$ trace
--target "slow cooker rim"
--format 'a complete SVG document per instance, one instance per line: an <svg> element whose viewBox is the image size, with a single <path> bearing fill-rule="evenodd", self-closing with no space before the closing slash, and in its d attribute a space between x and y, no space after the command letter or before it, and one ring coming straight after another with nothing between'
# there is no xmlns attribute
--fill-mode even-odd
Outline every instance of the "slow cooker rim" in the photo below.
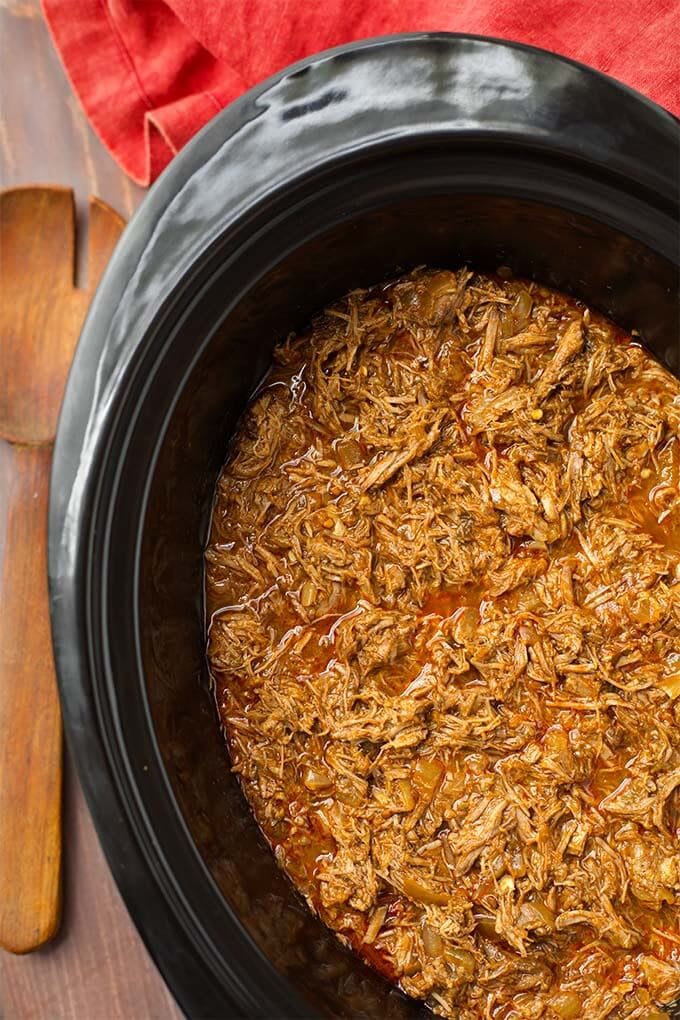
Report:
<svg viewBox="0 0 680 1020"><path fill-rule="evenodd" d="M101 315L100 296L104 291L116 289L124 292L125 268L122 255L130 247L133 226L138 238L134 255L139 254L153 235L156 222L170 200L181 191L185 182L206 159L218 152L223 142L248 121L247 105L253 103L284 79L295 77L312 66L320 66L337 58L358 57L368 52L398 45L428 42L486 44L574 68L593 81L605 84L613 92L644 109L675 136L675 167L669 168L666 177L666 191L678 205L680 195L675 184L680 153L677 132L680 120L668 110L626 84L588 65L563 55L517 41L468 33L430 32L413 32L372 37L330 48L297 61L252 87L217 114L193 137L156 180L128 225L106 269L90 308L81 336L88 331L89 319L96 313ZM221 131L229 118L234 120L231 130L222 137ZM134 266L136 260L132 256L127 261ZM639 164L644 167L646 161L640 159Z"/></svg>
<svg viewBox="0 0 680 1020"><path fill-rule="evenodd" d="M82 573L86 548L92 538L94 521L88 516L95 504L93 490L102 451L101 446L90 449L91 457L85 476L77 476L77 501L69 509L77 512L69 520L67 542L61 541L65 506L54 497L66 464L72 460L67 445L80 432L83 439L85 420L73 405L79 400L80 373L91 376L96 336L106 335L107 313L125 291L124 276L135 259L133 231L129 228L103 283L85 327L72 378L67 391L54 460L53 495L50 516L50 579L56 652L69 741L81 754L76 754L80 775L115 876L120 883L120 862L110 861L116 839L102 819L101 798L117 804L130 829L129 804L120 803L120 789L112 778L110 750L105 746L108 738L101 724L101 707L97 702L105 693L91 675L89 684L85 675L92 666L88 629L97 627L92 619L85 628L76 606L91 607L82 589ZM421 40L472 40L545 55L545 51L477 36L459 36L440 33L418 33L351 44L308 58L279 73L248 94L251 102L275 83L335 56L363 53L375 46ZM161 179L144 204L144 216L133 221L148 241L154 235L154 210L163 207L184 174L190 159L210 150L223 120L219 117L196 138ZM655 114L670 115L631 90L573 61L548 55L613 83L634 98L641 98ZM172 989L173 985L154 937L151 924L143 932ZM113 411L110 403L102 414L91 408L88 422L101 431ZM137 863L135 841L118 839L116 848ZM85 769L88 755L98 760L99 777ZM87 733L88 718L99 725L98 734ZM191 999L175 987L175 994L189 1006ZM232 115L245 116L247 96L243 98L241 109ZM136 920L144 929L145 925L137 902ZM66 647L65 635L71 631L72 649ZM130 344L139 343L143 335L130 338ZM87 704L89 690L96 710ZM136 898L128 889L130 903ZM85 348L89 341L93 352ZM85 364L89 353L90 365Z"/></svg>

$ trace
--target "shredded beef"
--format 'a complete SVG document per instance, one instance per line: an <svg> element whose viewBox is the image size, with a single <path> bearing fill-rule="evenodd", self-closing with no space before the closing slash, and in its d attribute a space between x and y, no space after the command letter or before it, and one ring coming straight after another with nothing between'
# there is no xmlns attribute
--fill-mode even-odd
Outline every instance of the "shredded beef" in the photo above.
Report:
<svg viewBox="0 0 680 1020"><path fill-rule="evenodd" d="M219 483L206 559L210 664L234 770L277 859L323 921L368 961L438 1013L461 1020L525 1020L533 1017L660 1018L680 988L680 384L628 335L578 302L532 283L459 272L418 270L386 286L350 293L276 351L276 363L241 422Z"/></svg>

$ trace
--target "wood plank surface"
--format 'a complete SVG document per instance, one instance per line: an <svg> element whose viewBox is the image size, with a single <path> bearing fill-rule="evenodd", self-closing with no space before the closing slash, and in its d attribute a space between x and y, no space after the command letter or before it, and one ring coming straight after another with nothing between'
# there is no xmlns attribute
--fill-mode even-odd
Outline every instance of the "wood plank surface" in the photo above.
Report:
<svg viewBox="0 0 680 1020"><path fill-rule="evenodd" d="M136 932L110 876L68 755L65 764L63 918L58 935L46 948L22 957L0 952L0 1020L174 1020L181 1015ZM82 284L87 276L87 200L92 193L100 197L128 219L145 193L125 177L89 128L61 68L42 17L39 0L0 0L0 185L4 187L33 183L60 184L73 187L77 198L78 282ZM9 483L11 449L0 441L0 544L4 536L7 508L4 497Z"/></svg>

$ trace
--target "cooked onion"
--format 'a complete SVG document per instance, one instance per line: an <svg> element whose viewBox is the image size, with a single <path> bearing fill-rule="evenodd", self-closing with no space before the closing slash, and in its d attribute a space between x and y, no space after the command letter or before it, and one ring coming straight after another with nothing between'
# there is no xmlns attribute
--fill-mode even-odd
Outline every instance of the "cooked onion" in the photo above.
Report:
<svg viewBox="0 0 680 1020"><path fill-rule="evenodd" d="M333 785L333 780L327 772L321 770L310 766L305 769L303 780L305 786L311 791L315 792L322 789L327 789Z"/></svg>
<svg viewBox="0 0 680 1020"><path fill-rule="evenodd" d="M533 303L531 296L526 290L521 290L518 294L512 306L512 314L514 319L515 327L519 328L525 325L530 315Z"/></svg>
<svg viewBox="0 0 680 1020"><path fill-rule="evenodd" d="M435 790L441 779L444 771L444 767L441 762L435 759L425 758L418 758L413 769L413 781L423 799L427 801L431 800Z"/></svg>
<svg viewBox="0 0 680 1020"><path fill-rule="evenodd" d="M680 696L680 672L663 677L658 683L657 686L667 694L672 700Z"/></svg>
<svg viewBox="0 0 680 1020"><path fill-rule="evenodd" d="M437 958L443 955L444 949L444 943L439 933L427 924L424 924L422 934L423 940L423 944L425 951L429 956Z"/></svg>
<svg viewBox="0 0 680 1020"><path fill-rule="evenodd" d="M526 901L520 905L517 921L519 925L528 929L534 929L544 927L550 929L554 928L555 918L555 914L550 908L539 899L532 901Z"/></svg>
<svg viewBox="0 0 680 1020"><path fill-rule="evenodd" d="M458 948L447 948L445 954L447 960L453 967L456 972L456 976L462 977L465 981L469 981L473 979L475 971L475 959L474 954L466 950Z"/></svg>
<svg viewBox="0 0 680 1020"><path fill-rule="evenodd" d="M375 910L371 916L366 932L363 939L363 943L370 944L374 942L385 920L388 910L387 906L381 906Z"/></svg>
<svg viewBox="0 0 680 1020"><path fill-rule="evenodd" d="M404 894L416 902L445 906L449 903L450 897L446 894L432 889L409 877L404 877L401 884Z"/></svg>
<svg viewBox="0 0 680 1020"><path fill-rule="evenodd" d="M558 993L550 999L550 1007L557 1015L562 1020L573 1020L581 1015L583 1003L579 995L575 992L566 990Z"/></svg>

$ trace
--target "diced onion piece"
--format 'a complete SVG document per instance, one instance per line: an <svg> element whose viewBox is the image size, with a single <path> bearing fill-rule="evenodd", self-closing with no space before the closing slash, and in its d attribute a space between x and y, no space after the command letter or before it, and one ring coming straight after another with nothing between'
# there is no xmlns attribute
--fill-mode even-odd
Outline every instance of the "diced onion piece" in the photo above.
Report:
<svg viewBox="0 0 680 1020"><path fill-rule="evenodd" d="M412 787L408 780L402 778L395 781L400 794L401 804L406 811L411 811L414 807L416 802L414 796Z"/></svg>
<svg viewBox="0 0 680 1020"><path fill-rule="evenodd" d="M593 792L596 797L601 800L612 794L624 781L630 777L630 771L625 768L618 767L606 769L598 769L595 773L591 786Z"/></svg>
<svg viewBox="0 0 680 1020"><path fill-rule="evenodd" d="M387 906L381 906L374 911L370 919L366 932L362 941L366 944L370 944L374 942L384 922L388 910Z"/></svg>
<svg viewBox="0 0 680 1020"><path fill-rule="evenodd" d="M528 929L532 929L544 927L551 929L554 927L555 915L553 911L545 904L541 900L523 902L520 907L517 920L519 925Z"/></svg>
<svg viewBox="0 0 680 1020"><path fill-rule="evenodd" d="M680 696L680 672L678 673L670 674L662 679L657 686L662 690L673 700Z"/></svg>
<svg viewBox="0 0 680 1020"><path fill-rule="evenodd" d="M479 912L474 915L477 933L486 938L494 938L496 934L495 924L496 920L495 915L487 912Z"/></svg>
<svg viewBox="0 0 680 1020"><path fill-rule="evenodd" d="M533 303L531 296L526 290L521 290L517 295L511 309L516 328L526 324L531 312Z"/></svg>
<svg viewBox="0 0 680 1020"><path fill-rule="evenodd" d="M303 779L304 784L310 791L314 792L323 789L327 789L333 785L333 781L330 775L326 771L310 766L306 768Z"/></svg>
<svg viewBox="0 0 680 1020"><path fill-rule="evenodd" d="M355 779L348 776L340 776L336 781L336 796L338 800L350 806L359 807L364 803L367 793L367 785L366 781L358 777Z"/></svg>
<svg viewBox="0 0 680 1020"><path fill-rule="evenodd" d="M521 849L517 848L513 852L511 856L508 869L514 878L523 877L526 873L526 863Z"/></svg>
<svg viewBox="0 0 680 1020"><path fill-rule="evenodd" d="M559 992L551 998L549 1005L556 1015L562 1020L572 1020L580 1015L583 1007L582 1000L578 994L569 990Z"/></svg>
<svg viewBox="0 0 680 1020"><path fill-rule="evenodd" d="M475 972L475 958L473 954L467 950L456 948L452 949L448 948L444 951L447 962L456 970L456 976L461 976L464 980L469 981L473 979Z"/></svg>
<svg viewBox="0 0 680 1020"><path fill-rule="evenodd" d="M490 867L493 874L496 878L500 878L504 874L506 867L504 856L501 854L497 854L490 863Z"/></svg>
<svg viewBox="0 0 680 1020"><path fill-rule="evenodd" d="M543 739L543 747L548 753L566 767L571 766L572 758L570 750L568 734L563 728L557 726L547 730Z"/></svg>
<svg viewBox="0 0 680 1020"><path fill-rule="evenodd" d="M505 874L500 879L498 885L501 893L513 893L515 886L514 880L511 875Z"/></svg>
<svg viewBox="0 0 680 1020"><path fill-rule="evenodd" d="M353 439L347 439L338 444L337 449L337 459L344 470L362 462L363 458L361 448L358 442Z"/></svg>
<svg viewBox="0 0 680 1020"><path fill-rule="evenodd" d="M444 943L439 933L427 924L423 924L423 944L425 951L430 957L437 958L442 956L444 949Z"/></svg>
<svg viewBox="0 0 680 1020"><path fill-rule="evenodd" d="M438 892L423 885L419 882L409 877L404 877L402 881L402 888L405 895L414 901L429 904L446 906L449 902L449 897L445 894Z"/></svg>
<svg viewBox="0 0 680 1020"><path fill-rule="evenodd" d="M413 769L413 782L423 799L427 801L431 800L444 772L444 766L439 760L421 757L417 761Z"/></svg>

